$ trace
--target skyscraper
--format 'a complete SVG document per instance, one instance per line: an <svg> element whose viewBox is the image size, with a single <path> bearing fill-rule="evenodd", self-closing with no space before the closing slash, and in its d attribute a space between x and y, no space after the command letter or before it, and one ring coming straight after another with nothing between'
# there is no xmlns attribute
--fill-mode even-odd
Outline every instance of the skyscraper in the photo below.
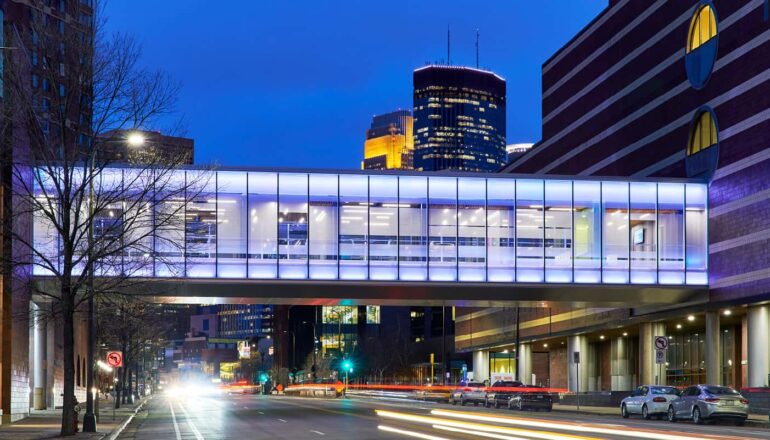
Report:
<svg viewBox="0 0 770 440"><path fill-rule="evenodd" d="M390 113L373 116L370 128L367 130L364 148L364 160L362 164L362 169L413 169L413 153L414 149L413 126L413 118L410 110L398 110Z"/></svg>
<svg viewBox="0 0 770 440"><path fill-rule="evenodd" d="M429 65L415 70L413 75L414 89L413 99L414 111L414 169L429 171L447 170L493 172L500 169L506 162L506 83L504 79L492 72L468 67L441 65Z"/></svg>

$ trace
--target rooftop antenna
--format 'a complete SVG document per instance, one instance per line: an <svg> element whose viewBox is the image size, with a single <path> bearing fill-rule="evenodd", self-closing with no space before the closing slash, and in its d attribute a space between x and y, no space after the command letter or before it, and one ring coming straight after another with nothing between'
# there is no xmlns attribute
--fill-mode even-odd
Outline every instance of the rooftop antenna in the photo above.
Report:
<svg viewBox="0 0 770 440"><path fill-rule="evenodd" d="M451 65L450 48L451 50L450 41L450 28L448 24L447 29L447 64L450 65Z"/></svg>
<svg viewBox="0 0 770 440"><path fill-rule="evenodd" d="M475 43L476 49L476 66L477 70L479 67L479 30L477 27L476 32L476 45Z"/></svg>

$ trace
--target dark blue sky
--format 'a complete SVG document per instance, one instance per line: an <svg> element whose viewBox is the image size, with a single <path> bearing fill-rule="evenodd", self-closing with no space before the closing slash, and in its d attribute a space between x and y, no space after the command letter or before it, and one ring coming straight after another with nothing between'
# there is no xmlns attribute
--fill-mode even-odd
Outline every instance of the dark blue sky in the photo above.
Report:
<svg viewBox="0 0 770 440"><path fill-rule="evenodd" d="M412 106L412 70L429 62L446 59L446 28L451 27L452 64L475 64L475 29L481 30L481 66L495 71L508 81L507 136L509 142L534 142L540 138L540 65L604 8L608 0L501 0L325 1L233 0L220 2L204 1L112 0L107 5L108 30L132 33L144 47L144 64L166 70L183 84L180 109L185 121L186 135L195 139L196 162L229 165L342 168L360 168L364 136L372 115Z"/></svg>

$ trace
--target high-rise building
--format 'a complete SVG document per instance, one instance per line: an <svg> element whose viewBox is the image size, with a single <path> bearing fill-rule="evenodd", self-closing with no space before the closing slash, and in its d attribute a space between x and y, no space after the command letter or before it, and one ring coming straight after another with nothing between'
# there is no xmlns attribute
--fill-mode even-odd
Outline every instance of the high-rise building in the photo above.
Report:
<svg viewBox="0 0 770 440"><path fill-rule="evenodd" d="M507 162L509 163L513 162L527 153L534 145L533 143L516 143L514 144L508 144L506 147Z"/></svg>
<svg viewBox="0 0 770 440"><path fill-rule="evenodd" d="M109 162L134 162L141 161L144 154L151 153L170 160L175 164L193 164L194 156L194 139L167 135L158 131L138 130L113 130L103 134L103 140L99 154L102 159Z"/></svg>
<svg viewBox="0 0 770 440"><path fill-rule="evenodd" d="M242 339L254 337L265 337L273 333L273 309L271 305L253 304L224 304L199 307L198 315L202 317L190 322L193 329L204 332L208 335L226 338L235 338Z"/></svg>
<svg viewBox="0 0 770 440"><path fill-rule="evenodd" d="M466 67L442 65L429 65L415 70L413 75L414 89L413 95L414 115L414 168L418 170L431 171L447 170L489 172L498 171L506 162L506 80L490 71Z"/></svg>
<svg viewBox="0 0 770 440"><path fill-rule="evenodd" d="M413 135L413 118L410 110L398 110L390 113L373 116L370 128L367 130L364 148L364 160L362 164L362 169L413 169L414 140Z"/></svg>

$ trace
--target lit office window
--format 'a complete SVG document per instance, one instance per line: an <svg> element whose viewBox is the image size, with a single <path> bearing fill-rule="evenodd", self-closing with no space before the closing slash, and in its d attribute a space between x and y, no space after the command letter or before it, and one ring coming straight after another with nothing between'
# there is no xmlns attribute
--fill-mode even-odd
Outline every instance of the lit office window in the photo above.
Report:
<svg viewBox="0 0 770 440"><path fill-rule="evenodd" d="M310 258L309 262L310 278L315 279L335 279L339 276L337 271L338 241L338 176L334 174L311 174L309 184L310 189L309 198L310 209L309 218L309 248Z"/></svg>
<svg viewBox="0 0 770 440"><path fill-rule="evenodd" d="M630 196L631 204L630 208L631 254L631 282L639 284L653 284L657 282L657 212L656 208L657 188L656 183L644 183L632 182L630 186Z"/></svg>
<svg viewBox="0 0 770 440"><path fill-rule="evenodd" d="M368 194L368 176L362 175L340 175L339 185L340 203L339 251L340 255L340 279L349 279L362 280L368 278L368 215L369 211Z"/></svg>
<svg viewBox="0 0 770 440"><path fill-rule="evenodd" d="M544 186L542 180L517 180L516 189L516 266L517 282L542 282L544 278L544 204L543 197Z"/></svg>
<svg viewBox="0 0 770 440"><path fill-rule="evenodd" d="M247 189L247 172L231 172L219 171L217 175L217 211L218 215L217 224L218 231L217 238L217 276L223 278L246 278L247 230L248 222L246 217Z"/></svg>
<svg viewBox="0 0 770 440"><path fill-rule="evenodd" d="M405 281L421 281L427 279L427 208L428 204L427 195L427 177L407 176L400 176L399 181L399 279Z"/></svg>
<svg viewBox="0 0 770 440"><path fill-rule="evenodd" d="M380 324L380 306L366 306L366 324Z"/></svg>
<svg viewBox="0 0 770 440"><path fill-rule="evenodd" d="M546 282L567 283L572 282L572 246L573 242L572 233L572 181L545 181L545 278Z"/></svg>
<svg viewBox="0 0 770 440"><path fill-rule="evenodd" d="M129 225L125 228L125 233L128 237L127 242L133 244L124 251L123 270L127 276L153 276L153 207L152 194L148 194L144 189L152 185L152 174L147 170L126 168L123 172L123 180L122 184L127 190L123 211ZM138 198L143 195L143 199Z"/></svg>
<svg viewBox="0 0 770 440"><path fill-rule="evenodd" d="M458 280L463 281L474 281L479 282L486 281L486 230L485 226L486 210L486 179L458 178L458 185L458 256Z"/></svg>
<svg viewBox="0 0 770 440"><path fill-rule="evenodd" d="M429 280L434 281L456 281L457 275L457 179L442 177L428 177L429 191L429 243L428 256Z"/></svg>
<svg viewBox="0 0 770 440"><path fill-rule="evenodd" d="M248 277L253 278L277 278L278 251L277 244L278 209L278 194L277 181L278 177L276 173L257 173L249 172L248 178Z"/></svg>
<svg viewBox="0 0 770 440"><path fill-rule="evenodd" d="M684 270L685 266L684 255L684 185L676 183L660 183L658 187L658 228L659 250L659 281L663 284L681 284L685 283Z"/></svg>
<svg viewBox="0 0 770 440"><path fill-rule="evenodd" d="M188 192L195 191L195 195L189 198L185 214L186 272L188 277L201 277L208 278L216 276L216 254L217 232L216 173L187 170Z"/></svg>
<svg viewBox="0 0 770 440"><path fill-rule="evenodd" d="M602 279L604 283L629 283L629 259L630 255L629 238L629 213L628 209L629 195L629 185L625 182L602 182L602 201L603 223L602 240L603 244Z"/></svg>
<svg viewBox="0 0 770 440"><path fill-rule="evenodd" d="M487 273L488 281L497 282L515 282L515 226L516 221L515 204L516 182L511 179L487 179Z"/></svg>
<svg viewBox="0 0 770 440"><path fill-rule="evenodd" d="M398 176L370 176L369 180L370 190L369 225L369 251L370 279L377 280L398 280Z"/></svg>
<svg viewBox="0 0 770 440"><path fill-rule="evenodd" d="M304 174L289 174L281 173L278 177L278 189L279 199L278 222L279 278L299 279L308 277L307 257L308 218L308 176Z"/></svg>
<svg viewBox="0 0 770 440"><path fill-rule="evenodd" d="M691 136L687 151L687 155L692 155L697 153L718 143L718 132L715 118L711 110L702 110L695 119Z"/></svg>
<svg viewBox="0 0 770 440"><path fill-rule="evenodd" d="M122 238L127 231L123 228L142 229L146 234L150 233L148 229L142 227L150 224L140 225L130 219L128 225L123 224L126 218L124 211L128 204L115 200L94 213L93 224L93 234L96 245L107 250L113 254L95 262L94 271L96 276L114 276L123 272L124 253L119 251L122 242ZM95 178L94 187L94 193L117 193L122 190L123 180L123 173L121 169L105 169ZM151 260L147 257L142 260L149 264Z"/></svg>
<svg viewBox="0 0 770 440"><path fill-rule="evenodd" d="M184 196L176 197L169 196L184 190L185 186L185 171L177 171L169 176L162 189L166 193L156 193L156 199L154 216L163 220L157 222L155 237L155 275L161 277L179 277L185 275L185 266L183 250L179 243L185 243L185 234L186 222Z"/></svg>
<svg viewBox="0 0 770 440"><path fill-rule="evenodd" d="M688 53L698 48L706 43L717 35L717 31L716 18L712 6L707 3L698 9L691 20L688 37L687 48Z"/></svg>

